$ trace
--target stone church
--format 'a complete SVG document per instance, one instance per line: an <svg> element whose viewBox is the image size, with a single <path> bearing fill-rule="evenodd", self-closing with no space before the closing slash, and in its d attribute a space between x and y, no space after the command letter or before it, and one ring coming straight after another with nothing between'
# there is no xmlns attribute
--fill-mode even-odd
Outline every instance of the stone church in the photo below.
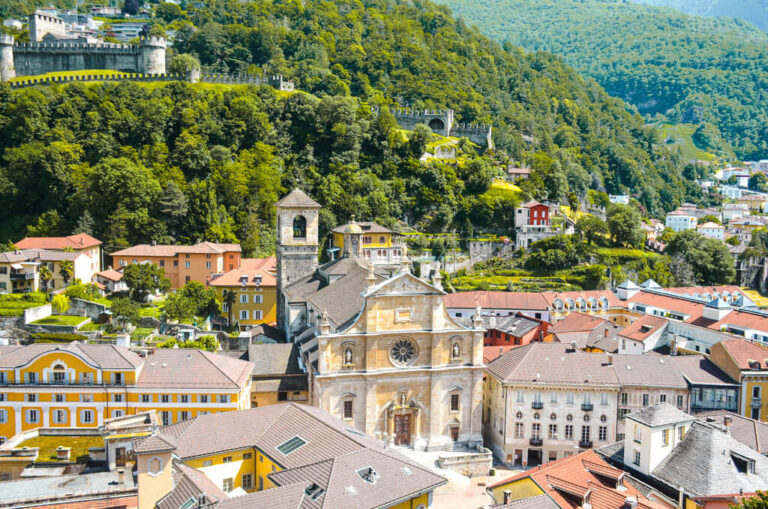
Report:
<svg viewBox="0 0 768 509"><path fill-rule="evenodd" d="M482 444L481 425L482 414L483 332L480 321L467 328L455 322L446 311L439 276L430 284L412 275L406 259L395 274L380 273L359 255L361 230L351 223L345 232L345 251L340 259L321 265L317 261L317 218L320 206L299 190L295 190L278 203L278 301L283 308L281 325L286 328L287 336L299 345L303 364L308 373L311 403L348 422L350 426L392 444L430 450L439 450L458 444L474 447Z"/></svg>

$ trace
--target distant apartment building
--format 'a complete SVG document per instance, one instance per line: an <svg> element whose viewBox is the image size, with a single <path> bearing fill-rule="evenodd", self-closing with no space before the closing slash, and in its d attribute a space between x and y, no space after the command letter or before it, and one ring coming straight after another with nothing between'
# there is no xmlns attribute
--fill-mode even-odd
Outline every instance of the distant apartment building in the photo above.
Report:
<svg viewBox="0 0 768 509"><path fill-rule="evenodd" d="M515 218L515 243L516 249L527 249L533 243L551 237L559 232L552 228L550 220L551 212L549 205L534 201L523 204L516 209Z"/></svg>
<svg viewBox="0 0 768 509"><path fill-rule="evenodd" d="M707 238L723 241L724 237L725 227L719 224L710 221L699 225L696 228L698 233Z"/></svg>
<svg viewBox="0 0 768 509"><path fill-rule="evenodd" d="M666 216L666 227L676 232L692 229L696 228L698 222L696 217L692 212L681 210L676 210L668 213Z"/></svg>
<svg viewBox="0 0 768 509"><path fill-rule="evenodd" d="M725 222L729 222L735 219L739 219L746 216L750 215L750 210L749 206L745 204L735 203L729 203L723 205L722 210L722 220Z"/></svg>
<svg viewBox="0 0 768 509"><path fill-rule="evenodd" d="M207 242L202 242L192 246L172 245L152 245L142 244L112 253L113 265L117 268L138 263L152 263L163 269L173 288L177 289L183 287L188 281L198 281L204 283L214 275L237 269L240 265L241 249L239 244L227 244Z"/></svg>
<svg viewBox="0 0 768 509"><path fill-rule="evenodd" d="M76 271L83 282L91 282L95 274L100 271L102 266L101 251L102 242L86 233L81 233L63 237L27 237L15 243L18 250L41 250L63 252L74 252L84 256L84 258L76 258L77 262Z"/></svg>
<svg viewBox="0 0 768 509"><path fill-rule="evenodd" d="M628 205L629 203L629 195L609 195L609 200L611 203Z"/></svg>
<svg viewBox="0 0 768 509"><path fill-rule="evenodd" d="M222 315L228 319L231 315L232 323L237 323L241 331L245 331L259 324L275 322L277 301L276 264L275 257L255 259L241 259L240 267L215 276L207 281L207 285L215 289L222 305ZM231 291L232 298L226 298ZM229 308L231 301L231 311Z"/></svg>
<svg viewBox="0 0 768 509"><path fill-rule="evenodd" d="M203 414L250 408L250 381L253 364L222 355L189 349L158 349L143 356L127 348L110 345L81 344L73 342L68 344L34 344L26 346L0 346L0 442L24 431L39 427L78 428L97 428L107 419L153 409L157 410L163 425L184 421Z"/></svg>
<svg viewBox="0 0 768 509"><path fill-rule="evenodd" d="M768 195L758 194L749 194L747 195L742 195L741 197L734 199L735 203L747 205L751 211L764 212L768 212Z"/></svg>
<svg viewBox="0 0 768 509"><path fill-rule="evenodd" d="M91 282L94 275L92 270L93 260L86 253L74 251L58 251L43 249L25 249L0 254L0 292L19 293L63 289L67 283L71 284L77 280L84 282ZM68 281L62 269L63 262L72 262L72 274ZM53 277L48 282L40 278L40 271L43 266L47 267Z"/></svg>

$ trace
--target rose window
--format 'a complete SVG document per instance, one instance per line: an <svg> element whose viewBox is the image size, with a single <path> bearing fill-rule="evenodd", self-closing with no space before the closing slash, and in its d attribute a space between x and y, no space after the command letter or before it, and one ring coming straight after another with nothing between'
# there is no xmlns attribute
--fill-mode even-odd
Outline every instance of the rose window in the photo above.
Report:
<svg viewBox="0 0 768 509"><path fill-rule="evenodd" d="M416 348L413 342L407 339L398 339L393 345L390 352L392 360L397 364L406 365L411 363L415 359L416 353Z"/></svg>

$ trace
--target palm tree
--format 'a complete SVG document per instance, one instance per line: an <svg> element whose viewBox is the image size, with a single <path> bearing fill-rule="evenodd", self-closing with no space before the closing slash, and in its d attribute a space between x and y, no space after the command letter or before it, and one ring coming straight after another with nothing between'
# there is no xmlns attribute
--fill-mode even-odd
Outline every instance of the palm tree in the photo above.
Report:
<svg viewBox="0 0 768 509"><path fill-rule="evenodd" d="M232 307L236 301L236 293L231 290L224 290L223 295L224 302L227 306L228 318L228 326L231 326L232 320Z"/></svg>
<svg viewBox="0 0 768 509"><path fill-rule="evenodd" d="M47 265L41 265L39 272L39 278L43 286L44 291L48 294L48 288L49 282L53 279L54 275L48 267Z"/></svg>
<svg viewBox="0 0 768 509"><path fill-rule="evenodd" d="M72 279L74 271L74 263L70 260L64 260L60 262L60 274L64 282L64 286L68 286L69 281Z"/></svg>

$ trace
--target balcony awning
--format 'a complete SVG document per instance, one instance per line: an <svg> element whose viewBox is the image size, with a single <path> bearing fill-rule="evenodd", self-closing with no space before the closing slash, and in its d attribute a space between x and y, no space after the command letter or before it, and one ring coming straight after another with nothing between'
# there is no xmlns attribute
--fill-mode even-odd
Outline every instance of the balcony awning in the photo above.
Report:
<svg viewBox="0 0 768 509"><path fill-rule="evenodd" d="M11 268L15 270L23 270L23 266L21 264L13 263L15 264L11 264Z"/></svg>

